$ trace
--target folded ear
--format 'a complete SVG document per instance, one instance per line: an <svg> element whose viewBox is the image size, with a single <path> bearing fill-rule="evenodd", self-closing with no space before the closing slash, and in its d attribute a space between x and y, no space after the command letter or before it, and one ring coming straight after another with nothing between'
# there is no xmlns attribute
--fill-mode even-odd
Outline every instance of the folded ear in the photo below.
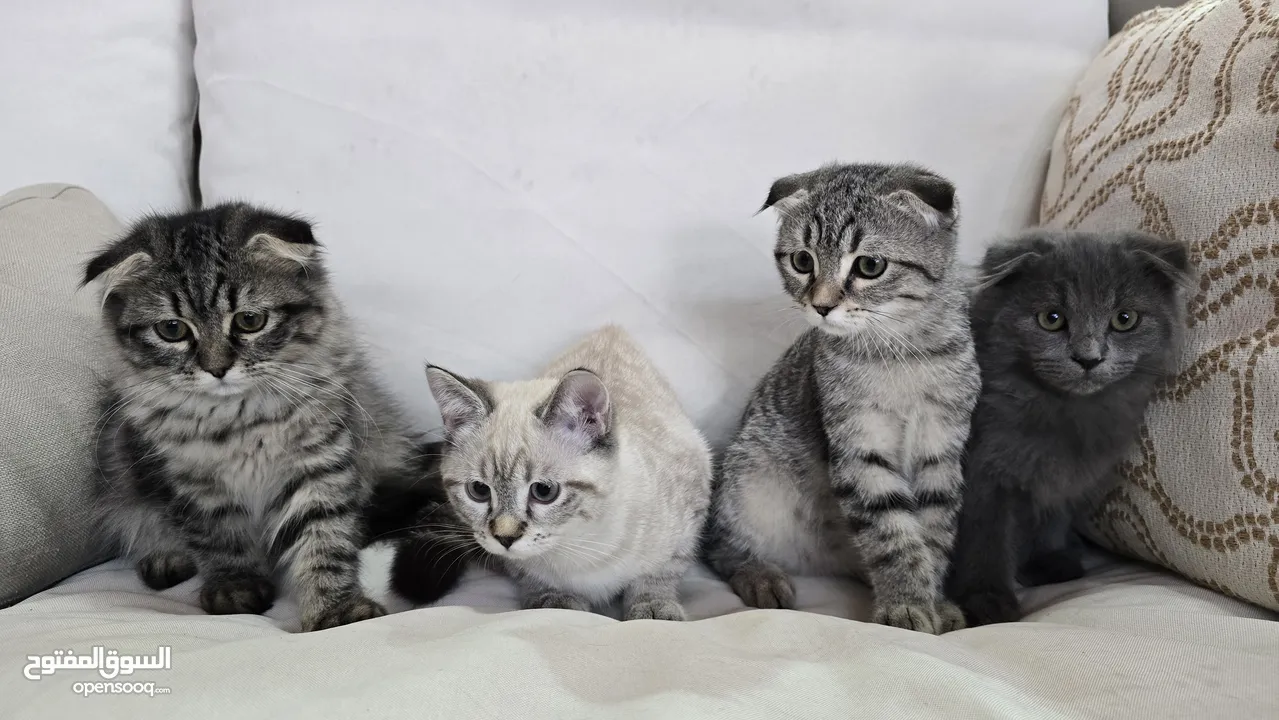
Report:
<svg viewBox="0 0 1279 720"><path fill-rule="evenodd" d="M579 369L567 372L540 411L540 417L548 427L561 433L584 451L591 449L606 441L612 428L611 403L608 391L602 380L590 370Z"/></svg>
<svg viewBox="0 0 1279 720"><path fill-rule="evenodd" d="M958 218L958 210L953 183L938 175L922 168L909 165L895 166L885 177L878 188L879 195L891 204L920 217L932 225L953 225Z"/></svg>
<svg viewBox="0 0 1279 720"><path fill-rule="evenodd" d="M1191 271L1188 248L1184 243L1141 231L1133 231L1124 234L1121 240L1126 246L1144 260L1152 270L1174 285L1185 286L1191 282Z"/></svg>
<svg viewBox="0 0 1279 720"><path fill-rule="evenodd" d="M298 266L305 268L315 259L319 246L315 239L311 225L304 220L285 216L272 217L260 225L249 239L246 246L253 257L262 262L278 265L282 269Z"/></svg>
<svg viewBox="0 0 1279 720"><path fill-rule="evenodd" d="M776 206L780 212L784 212L791 207L800 202L811 192L813 183L819 175L820 169L804 173L789 175L776 180L772 185L765 201L757 213L769 208Z"/></svg>
<svg viewBox="0 0 1279 720"><path fill-rule="evenodd" d="M427 365L426 372L429 387L440 409L444 424L446 440L452 441L458 434L472 430L493 411L493 400L486 386L480 381L464 378L437 366Z"/></svg>
<svg viewBox="0 0 1279 720"><path fill-rule="evenodd" d="M1015 240L998 243L988 249L981 264L977 290L982 290L999 285L1011 279L1035 261L1039 259L1046 248L1044 243L1050 242L1046 239L1022 237Z"/></svg>
<svg viewBox="0 0 1279 720"><path fill-rule="evenodd" d="M103 282L102 298L104 305L115 290L132 282L143 275L152 262L152 257L147 251L143 230L135 228L130 234L113 243L86 263L81 287L101 278Z"/></svg>

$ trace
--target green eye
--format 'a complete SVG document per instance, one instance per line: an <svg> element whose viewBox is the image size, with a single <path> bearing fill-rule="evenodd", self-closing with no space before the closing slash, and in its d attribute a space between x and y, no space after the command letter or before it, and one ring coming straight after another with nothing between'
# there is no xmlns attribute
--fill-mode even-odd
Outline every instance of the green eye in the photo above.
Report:
<svg viewBox="0 0 1279 720"><path fill-rule="evenodd" d="M1111 326L1115 331L1122 332L1126 332L1131 330L1136 327L1140 318L1140 314L1134 311L1120 310L1113 315L1110 322Z"/></svg>
<svg viewBox="0 0 1279 720"><path fill-rule="evenodd" d="M153 327L157 335L163 340L167 342L178 342L186 339L190 333L189 326L183 321L176 319L169 319L155 323Z"/></svg>
<svg viewBox="0 0 1279 720"><path fill-rule="evenodd" d="M815 265L815 260L810 252L803 250L792 253L790 257L792 266L796 271L802 274L807 274L813 272Z"/></svg>
<svg viewBox="0 0 1279 720"><path fill-rule="evenodd" d="M1064 316L1057 312L1053 311L1042 312L1037 315L1037 319L1040 326L1044 329L1051 332L1055 332L1064 328L1066 323Z"/></svg>
<svg viewBox="0 0 1279 720"><path fill-rule="evenodd" d="M855 274L865 279L873 279L883 275L887 267L887 261L877 256L862 255L856 258L853 267Z"/></svg>
<svg viewBox="0 0 1279 720"><path fill-rule="evenodd" d="M267 319L267 312L254 312L246 311L244 312L237 312L233 317L233 325L237 331L248 333L253 333L262 330L266 323Z"/></svg>

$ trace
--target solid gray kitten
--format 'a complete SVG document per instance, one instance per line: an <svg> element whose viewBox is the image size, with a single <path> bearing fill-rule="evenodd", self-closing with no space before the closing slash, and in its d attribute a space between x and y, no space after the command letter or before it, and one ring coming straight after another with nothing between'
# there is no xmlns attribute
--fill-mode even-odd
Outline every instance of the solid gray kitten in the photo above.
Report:
<svg viewBox="0 0 1279 720"><path fill-rule="evenodd" d="M962 617L941 595L962 489L961 458L980 382L968 325L966 289L955 267L957 210L951 183L914 166L844 165L778 179L763 207L777 206L781 216L775 256L784 287L815 326L800 337L756 386L717 475L705 559L749 606L793 608L795 592L787 573L852 575L868 579L874 590L873 621L937 634L962 625Z"/></svg>
<svg viewBox="0 0 1279 720"><path fill-rule="evenodd" d="M423 523L427 545L403 543L396 565L425 565L416 574L429 577L432 585L396 569L397 589L416 601L429 601L439 594L438 580L458 559L459 549L478 544L501 569L515 578L524 607L586 610L621 596L625 619L685 619L678 595L679 582L694 559L710 496L711 458L705 440L683 411L672 389L624 331L606 326L564 353L534 380L499 384L467 379L432 366L427 377L444 419L448 446L440 469L454 510L452 522ZM454 548L451 562L446 539L452 535Z"/></svg>
<svg viewBox="0 0 1279 720"><path fill-rule="evenodd" d="M199 602L208 613L264 613L277 595L272 571L281 567L297 594L304 631L325 628L385 614L382 607L364 595L358 580L361 514L375 479L401 475L414 465L415 444L393 403L374 385L342 308L331 289L309 224L241 204L228 204L184 215L149 217L87 264L85 283L103 278L103 318L118 358L109 377L96 454L103 481L98 508L107 529L117 536L147 586L162 590L198 574L204 579Z"/></svg>
<svg viewBox="0 0 1279 720"><path fill-rule="evenodd" d="M1187 281L1188 255L1185 245L1139 232L1107 234L1037 230L988 249L982 268L984 280L973 304L972 320L984 383L967 451L965 499L948 590L973 625L1017 620L1022 613L1014 590L1015 577L1027 584L1063 582L1083 575L1079 544L1068 528L1078 504L1117 482L1116 468L1138 437L1144 412L1161 379L1174 368L1183 316L1179 288Z"/></svg>

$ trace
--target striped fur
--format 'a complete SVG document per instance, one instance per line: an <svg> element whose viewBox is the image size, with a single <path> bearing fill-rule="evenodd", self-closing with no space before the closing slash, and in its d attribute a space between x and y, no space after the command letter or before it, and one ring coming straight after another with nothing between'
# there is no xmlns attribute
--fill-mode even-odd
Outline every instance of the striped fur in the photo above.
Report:
<svg viewBox="0 0 1279 720"><path fill-rule="evenodd" d="M967 318L965 288L955 268L957 214L951 184L933 174L908 166L853 165L827 168L777 181L767 203L782 213L776 256L785 288L815 326L795 342L756 387L717 475L705 548L706 561L747 604L759 607L792 607L795 599L788 573L850 574L868 579L875 593L874 621L931 633L961 626L962 618L941 592L962 492L961 456L980 385Z"/></svg>
<svg viewBox="0 0 1279 720"><path fill-rule="evenodd" d="M695 556L709 500L711 471L710 453L704 439L684 413L668 384L621 329L609 326L592 335L553 362L536 380L494 384L463 378L438 368L427 369L431 388L442 410L449 446L441 465L453 515L424 521L420 538L403 543L397 557L396 589L416 601L429 601L439 591L420 586L420 579L452 581L451 569L470 551L516 578L524 607L586 610L621 597L626 618L684 619L677 585ZM538 485L555 490L554 498L538 500ZM400 572L406 564L424 568L418 575Z"/></svg>
<svg viewBox="0 0 1279 720"><path fill-rule="evenodd" d="M161 590L199 574L203 580L200 602L208 613L262 613L272 605L280 578L291 585L299 601L304 631L325 628L383 614L385 610L364 595L358 582L358 551L363 542L362 513L374 481L405 476L421 457L395 406L373 383L343 311L331 290L309 224L237 203L183 215L147 217L87 264L85 283L103 277L103 317L118 359L106 383L104 408L96 443L102 484L97 509L149 586ZM180 322L182 338L166 340L160 330Z"/></svg>

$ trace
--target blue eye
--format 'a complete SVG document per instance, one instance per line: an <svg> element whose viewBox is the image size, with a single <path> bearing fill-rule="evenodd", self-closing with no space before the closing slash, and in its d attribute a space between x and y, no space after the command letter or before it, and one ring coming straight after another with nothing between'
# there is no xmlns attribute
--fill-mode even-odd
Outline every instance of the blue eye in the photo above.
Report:
<svg viewBox="0 0 1279 720"><path fill-rule="evenodd" d="M491 497L491 488L483 482L473 481L466 484L465 488L468 497L475 502L484 503L489 501Z"/></svg>
<svg viewBox="0 0 1279 720"><path fill-rule="evenodd" d="M560 487L558 483L551 481L540 481L533 483L530 487L530 496L534 501L545 504L548 504L554 501L560 493Z"/></svg>

